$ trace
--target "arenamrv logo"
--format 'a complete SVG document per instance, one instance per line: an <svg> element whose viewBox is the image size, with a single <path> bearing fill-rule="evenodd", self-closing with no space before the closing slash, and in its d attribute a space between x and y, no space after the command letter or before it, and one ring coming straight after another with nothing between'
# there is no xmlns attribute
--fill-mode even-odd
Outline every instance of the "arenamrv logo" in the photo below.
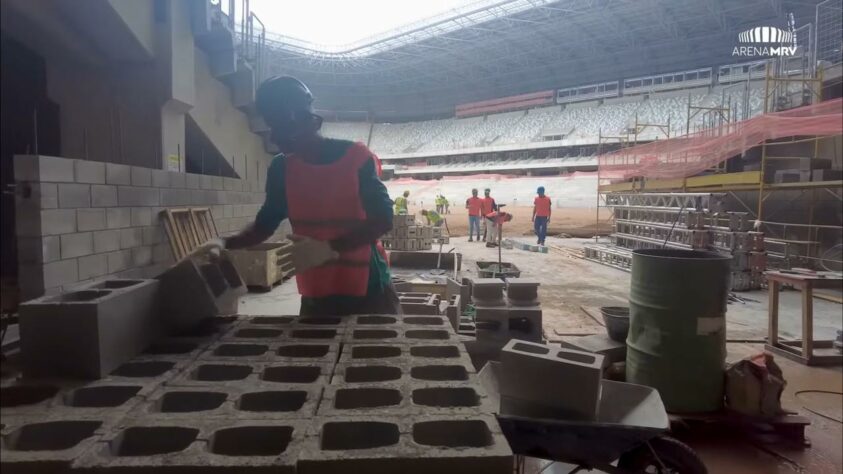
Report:
<svg viewBox="0 0 843 474"><path fill-rule="evenodd" d="M766 26L762 26L747 30L739 34L738 41L743 45L735 46L733 50L733 56L791 56L795 55L797 49L796 36L795 32L782 30L776 27Z"/></svg>

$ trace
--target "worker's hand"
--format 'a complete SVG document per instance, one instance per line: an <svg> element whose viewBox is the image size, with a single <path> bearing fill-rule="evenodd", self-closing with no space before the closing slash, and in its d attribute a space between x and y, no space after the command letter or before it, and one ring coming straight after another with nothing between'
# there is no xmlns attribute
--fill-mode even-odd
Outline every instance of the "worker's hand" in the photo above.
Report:
<svg viewBox="0 0 843 474"><path fill-rule="evenodd" d="M531 219L532 220L530 221L534 223L535 221L535 217L534 215Z"/></svg>
<svg viewBox="0 0 843 474"><path fill-rule="evenodd" d="M301 272L324 264L339 257L339 253L332 249L329 242L317 240L312 238L293 234L294 235L288 235L288 239L293 243L291 250L291 259L296 272Z"/></svg>
<svg viewBox="0 0 843 474"><path fill-rule="evenodd" d="M219 257L221 252L225 250L226 246L225 241L221 238L217 237L209 240L197 247L191 254L197 256L201 255L208 254L213 258Z"/></svg>

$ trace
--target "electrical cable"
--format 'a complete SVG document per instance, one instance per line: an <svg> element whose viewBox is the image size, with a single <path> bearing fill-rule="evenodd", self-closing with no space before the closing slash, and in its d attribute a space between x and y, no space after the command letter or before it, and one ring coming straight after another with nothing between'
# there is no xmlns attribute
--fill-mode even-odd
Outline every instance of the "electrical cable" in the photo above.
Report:
<svg viewBox="0 0 843 474"><path fill-rule="evenodd" d="M823 393L828 394L839 395L843 396L843 392L832 391L824 390L818 390L810 389L808 390L802 390L795 392L794 396L798 399L800 394L805 393ZM843 419L837 418L830 416L808 407L803 402L802 407L810 412L822 417L839 423L843 423Z"/></svg>

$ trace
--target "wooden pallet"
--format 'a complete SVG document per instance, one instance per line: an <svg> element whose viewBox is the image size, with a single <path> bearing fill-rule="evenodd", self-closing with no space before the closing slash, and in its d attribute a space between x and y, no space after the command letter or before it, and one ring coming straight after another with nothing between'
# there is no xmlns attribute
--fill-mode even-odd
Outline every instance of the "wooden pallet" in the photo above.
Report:
<svg viewBox="0 0 843 474"><path fill-rule="evenodd" d="M199 246L218 235L215 224L208 208L178 208L161 210L165 230L171 249L176 260L180 260L188 255Z"/></svg>

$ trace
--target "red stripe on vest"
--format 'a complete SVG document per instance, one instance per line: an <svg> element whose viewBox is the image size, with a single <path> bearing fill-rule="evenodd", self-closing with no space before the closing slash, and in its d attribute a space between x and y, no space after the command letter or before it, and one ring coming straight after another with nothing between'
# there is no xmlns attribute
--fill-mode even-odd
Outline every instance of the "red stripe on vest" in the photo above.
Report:
<svg viewBox="0 0 843 474"><path fill-rule="evenodd" d="M359 170L373 154L361 143L354 143L341 158L331 164L313 164L293 154L286 156L286 189L289 215L293 233L325 241L332 240L343 236L354 222L362 223L367 218L359 192ZM371 247L367 245L340 254L340 262L330 263L297 274L296 279L299 292L304 297L320 297L340 295L351 296L365 296L367 291L371 253Z"/></svg>

